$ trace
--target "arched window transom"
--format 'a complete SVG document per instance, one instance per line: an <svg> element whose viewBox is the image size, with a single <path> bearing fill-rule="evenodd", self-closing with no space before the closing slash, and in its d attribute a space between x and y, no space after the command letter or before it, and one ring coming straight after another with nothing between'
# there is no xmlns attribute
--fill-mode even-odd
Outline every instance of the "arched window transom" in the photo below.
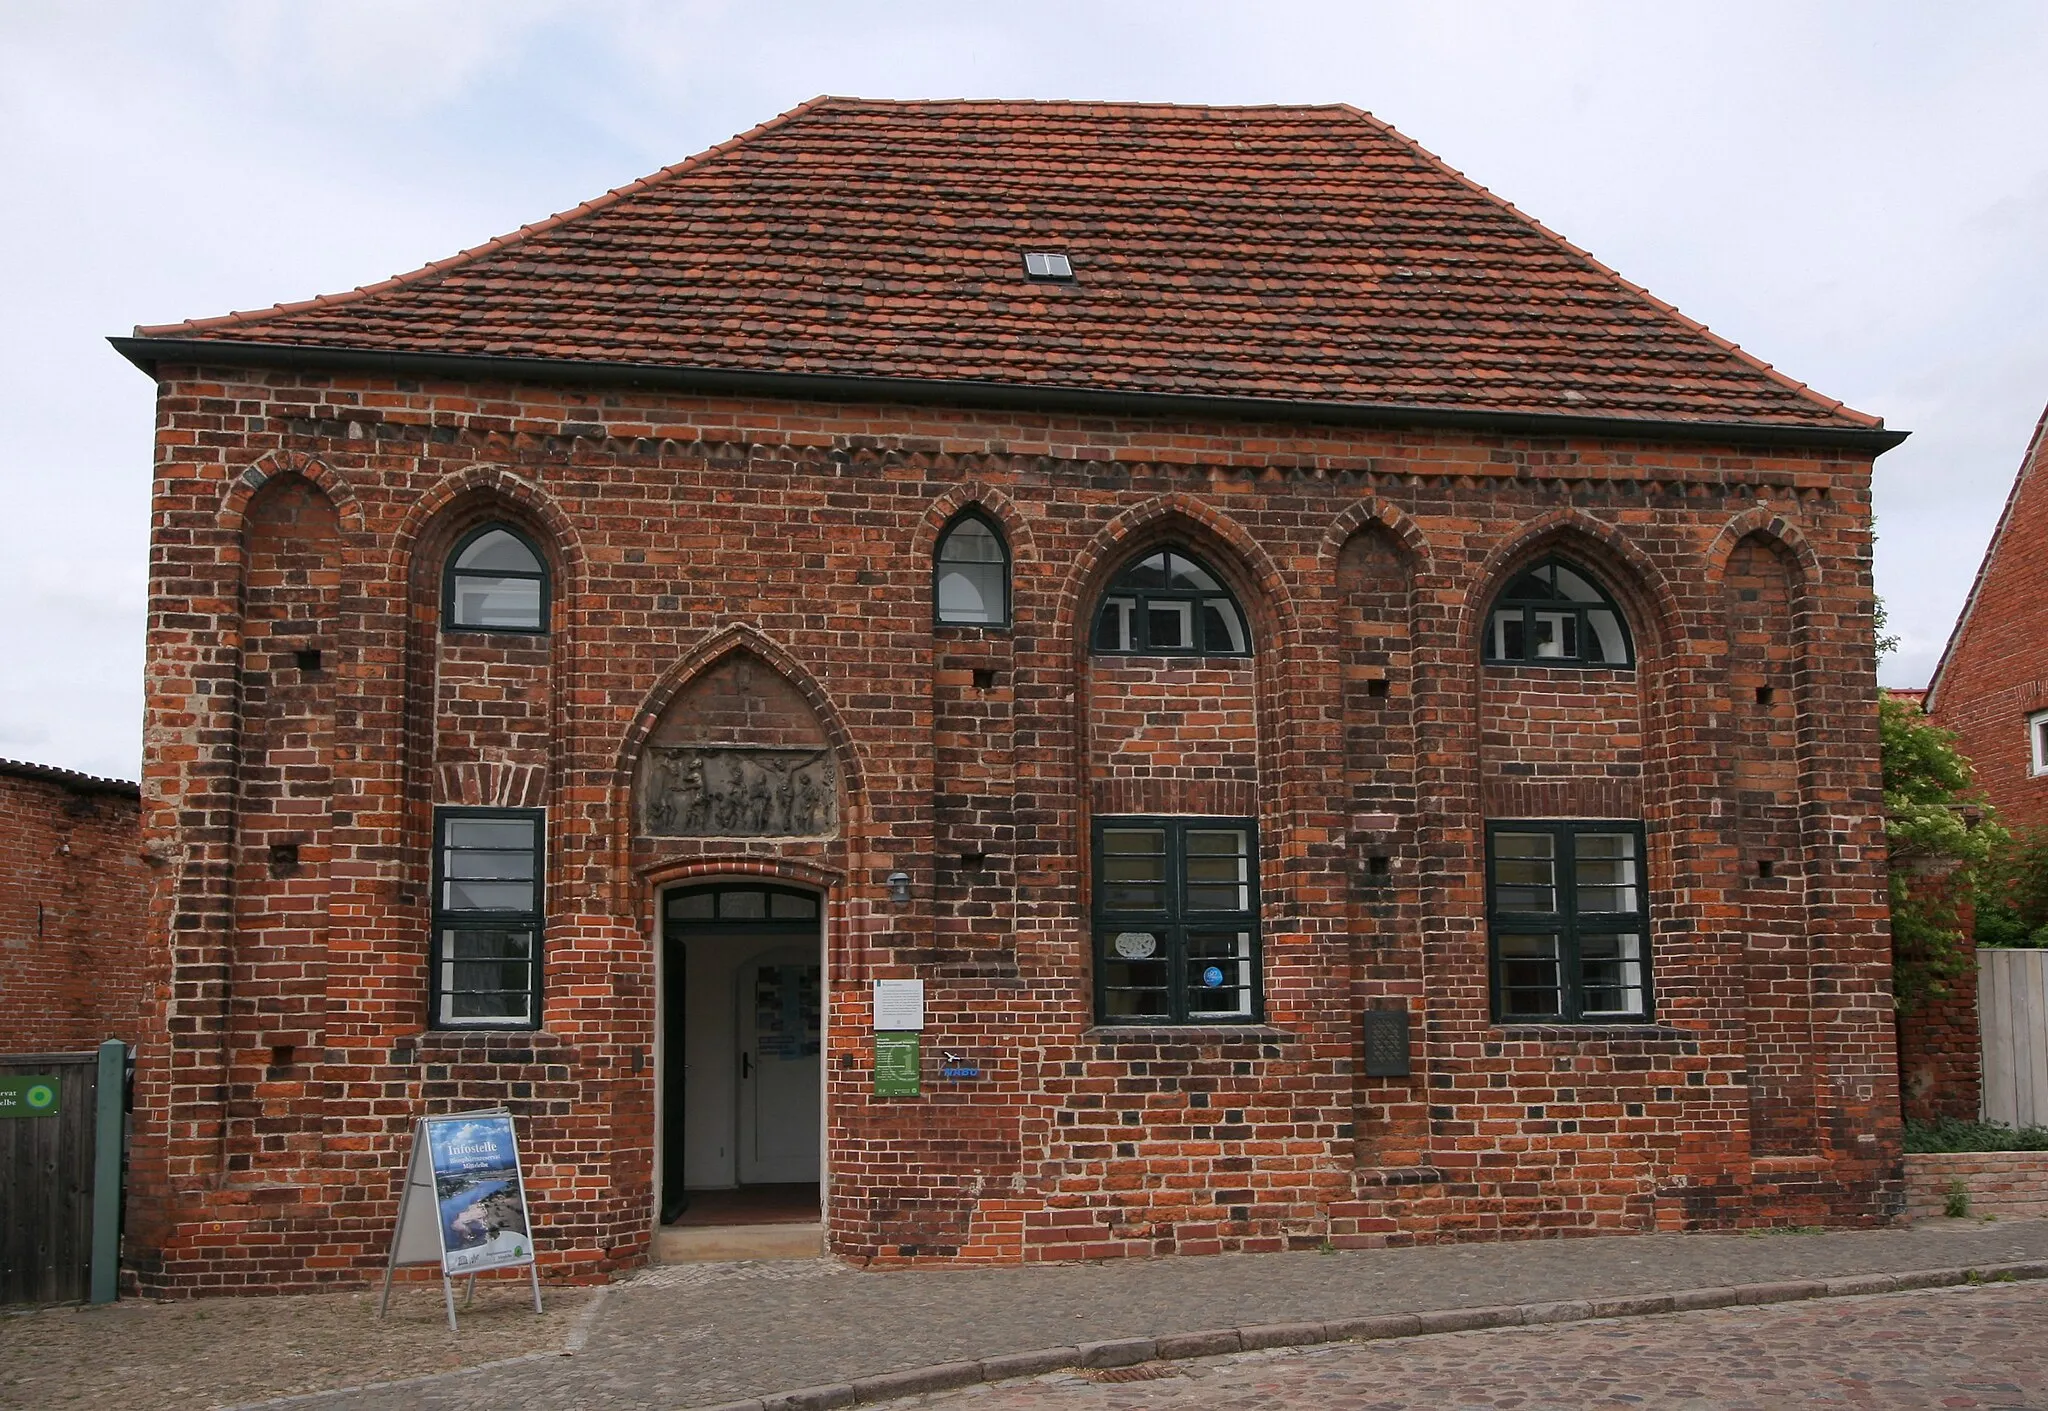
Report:
<svg viewBox="0 0 2048 1411"><path fill-rule="evenodd" d="M949 526L939 542L934 567L934 596L936 620L941 624L999 626L1009 623L1009 560L1004 544L996 529L978 514L968 513Z"/></svg>
<svg viewBox="0 0 2048 1411"><path fill-rule="evenodd" d="M1566 560L1548 556L1518 573L1495 600L1486 620L1483 658L1488 662L1570 666L1630 666L1633 661L1632 647L1624 617L1616 603L1589 572Z"/></svg>
<svg viewBox="0 0 2048 1411"><path fill-rule="evenodd" d="M1106 590L1097 615L1092 642L1096 653L1209 656L1250 655L1251 647L1244 615L1224 584L1204 565L1179 550L1161 550L1138 558L1124 568Z"/></svg>
<svg viewBox="0 0 2048 1411"><path fill-rule="evenodd" d="M548 574L539 553L527 539L507 526L494 524L477 529L459 542L449 560L444 593L443 614L445 627L462 630L539 633L547 630Z"/></svg>

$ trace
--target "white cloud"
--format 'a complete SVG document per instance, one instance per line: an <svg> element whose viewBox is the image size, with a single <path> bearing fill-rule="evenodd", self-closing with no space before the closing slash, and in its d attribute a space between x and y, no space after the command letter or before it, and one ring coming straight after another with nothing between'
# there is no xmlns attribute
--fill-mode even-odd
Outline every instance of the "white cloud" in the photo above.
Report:
<svg viewBox="0 0 2048 1411"><path fill-rule="evenodd" d="M1346 101L1368 108L1627 275L1802 380L1916 433L1880 463L1878 579L1906 645L1887 677L1920 682L1940 651L2048 387L2048 7L2031 4L1704 3L1224 4L1043 0L1028 7L632 0L103 0L90 4L0 6L0 174L13 218L0 226L0 599L0 751L41 750L52 763L132 774L140 711L140 615L132 584L143 560L152 414L149 384L101 341L130 326L263 305L368 282L472 245L700 150L815 95L1097 97L1226 102Z"/></svg>

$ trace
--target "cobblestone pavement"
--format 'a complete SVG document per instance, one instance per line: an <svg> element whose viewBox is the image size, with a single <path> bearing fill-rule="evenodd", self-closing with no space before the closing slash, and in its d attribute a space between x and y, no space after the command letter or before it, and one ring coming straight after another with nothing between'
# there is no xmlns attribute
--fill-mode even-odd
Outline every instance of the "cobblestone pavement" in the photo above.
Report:
<svg viewBox="0 0 2048 1411"><path fill-rule="evenodd" d="M2048 1286L2034 1283L1972 1287L1536 1328L1518 1328L1241 1354L1195 1362L1162 1363L1090 1374L1064 1373L880 1404L876 1411L1259 1411L1510 1411L1610 1407L1646 1411L1781 1411L1790 1407L1840 1407L1871 1411L2041 1411L2048 1406Z"/></svg>
<svg viewBox="0 0 2048 1411"><path fill-rule="evenodd" d="M532 1312L528 1287L524 1280L479 1283L473 1306L463 1312L459 1339L447 1333L440 1283L402 1285L394 1291L388 1318L377 1321L375 1292L149 1303L132 1299L98 1307L64 1307L0 1315L0 1409L21 1411L117 1406L124 1411L181 1411L472 1367L542 1349L558 1353L598 1291L590 1289L548 1289L540 1318Z"/></svg>
<svg viewBox="0 0 2048 1411"><path fill-rule="evenodd" d="M523 1281L484 1282L458 1337L441 1324L437 1284L400 1291L391 1322L377 1323L373 1294L136 1304L0 1316L0 1408L120 1405L127 1411L251 1404L295 1394L303 1411L608 1407L675 1411L941 1363L1119 1338L1376 1314L1609 1297L1858 1274L1966 1267L2048 1258L2048 1221L1930 1221L1906 1230L1616 1237L1347 1252L1120 1261L1103 1264L864 1273L824 1260L666 1266L603 1291L549 1289L544 1319L525 1307Z"/></svg>
<svg viewBox="0 0 2048 1411"><path fill-rule="evenodd" d="M672 1411L827 1384L900 1369L1115 1338L1370 1314L1625 1295L1851 1274L1986 1264L2048 1257L2048 1221L1932 1221L1907 1230L1626 1237L1445 1246L1418 1249L1172 1259L1038 1267L855 1273L827 1261L683 1266L653 1270L615 1289L599 1310L581 1355L306 1402L319 1411L450 1411L517 1406L559 1411L599 1405L624 1411Z"/></svg>

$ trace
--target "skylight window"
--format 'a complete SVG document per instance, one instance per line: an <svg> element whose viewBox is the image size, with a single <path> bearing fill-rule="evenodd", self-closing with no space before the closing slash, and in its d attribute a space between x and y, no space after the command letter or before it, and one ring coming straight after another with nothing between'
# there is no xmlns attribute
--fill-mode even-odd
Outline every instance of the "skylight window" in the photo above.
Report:
<svg viewBox="0 0 2048 1411"><path fill-rule="evenodd" d="M1067 255L1061 252L1026 252L1023 257L1028 278L1043 280L1070 280L1074 277L1070 261Z"/></svg>

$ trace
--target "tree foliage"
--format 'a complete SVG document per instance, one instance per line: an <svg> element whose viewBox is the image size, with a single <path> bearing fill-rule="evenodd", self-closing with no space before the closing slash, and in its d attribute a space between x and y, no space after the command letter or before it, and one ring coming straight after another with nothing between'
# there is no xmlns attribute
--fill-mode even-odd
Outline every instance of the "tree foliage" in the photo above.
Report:
<svg viewBox="0 0 2048 1411"><path fill-rule="evenodd" d="M1977 891L1975 937L1979 945L2003 947L2048 947L2048 830L2036 829L2016 833L1995 851L1989 864L1981 873Z"/></svg>
<svg viewBox="0 0 2048 1411"><path fill-rule="evenodd" d="M1967 964L1962 951L1964 906L1972 902L2008 845L2008 835L1976 791L1967 760L1955 751L1953 735L1934 726L1916 705L1887 696L1880 698L1880 723L1894 962L1894 996L1899 1009L1909 1011L1930 999L1942 997Z"/></svg>

